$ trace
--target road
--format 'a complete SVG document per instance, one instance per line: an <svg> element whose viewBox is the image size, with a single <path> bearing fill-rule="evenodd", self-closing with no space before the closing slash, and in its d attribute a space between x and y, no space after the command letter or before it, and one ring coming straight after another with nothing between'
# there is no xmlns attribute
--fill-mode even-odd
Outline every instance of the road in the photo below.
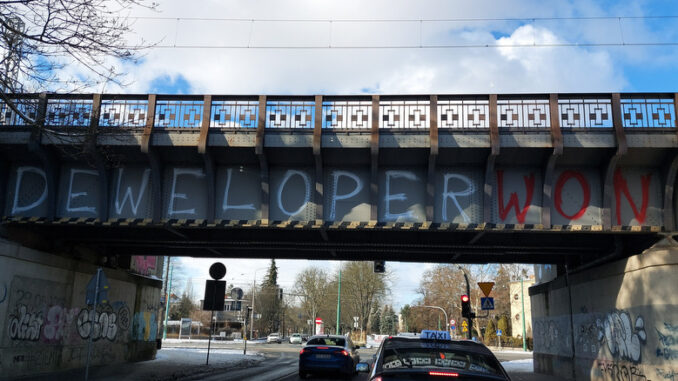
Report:
<svg viewBox="0 0 678 381"><path fill-rule="evenodd" d="M265 380L288 381L300 380L298 373L298 353L301 347L300 345L286 344L260 344L247 347L265 355L266 359L254 366L248 368L227 370L202 379L211 381L226 380L251 381ZM532 359L532 352L511 351L496 351L495 354L500 361L508 361ZM362 348L358 350L362 361L370 362L377 349L370 349ZM332 377L312 375L311 379L317 381L333 380L344 379L338 376ZM367 374L357 374L350 380L355 381L365 381L368 379Z"/></svg>

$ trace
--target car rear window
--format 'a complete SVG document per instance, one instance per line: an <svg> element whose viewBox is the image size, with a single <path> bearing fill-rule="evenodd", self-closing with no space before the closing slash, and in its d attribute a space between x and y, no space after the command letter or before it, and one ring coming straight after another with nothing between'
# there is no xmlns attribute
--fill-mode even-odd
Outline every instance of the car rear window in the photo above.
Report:
<svg viewBox="0 0 678 381"><path fill-rule="evenodd" d="M408 348L399 347L384 350L382 366L383 370L421 367L430 368L436 368L462 370L486 374L501 374L497 361L493 357L475 353L471 353L453 350L445 348L428 348L416 347Z"/></svg>
<svg viewBox="0 0 678 381"><path fill-rule="evenodd" d="M337 346L341 346L341 347L345 346L345 339L341 338L313 338L307 342L307 345L320 345Z"/></svg>

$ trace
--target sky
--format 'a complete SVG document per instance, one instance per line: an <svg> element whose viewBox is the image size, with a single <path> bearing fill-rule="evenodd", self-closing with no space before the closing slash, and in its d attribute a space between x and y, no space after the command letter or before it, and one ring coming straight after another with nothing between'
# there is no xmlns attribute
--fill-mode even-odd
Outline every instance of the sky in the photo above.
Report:
<svg viewBox="0 0 678 381"><path fill-rule="evenodd" d="M182 0L160 0L156 11L137 9L129 12L135 32L129 39L153 44L139 62L126 64L128 86L123 88L110 84L95 90L110 93L226 94L308 95L321 94L445 94L608 92L678 92L678 2L674 0L597 1L587 0L369 0L202 0L188 3ZM388 262L387 267L392 273L393 287L389 303L399 306L416 300L420 276L434 264ZM220 259L228 268L226 280L242 287L251 285L255 270L268 267L268 260ZM333 272L338 266L337 262L279 260L280 285L290 289L299 270L311 264ZM200 296L212 259L181 258L181 263L193 280L196 294ZM257 271L257 281L263 277L265 270Z"/></svg>

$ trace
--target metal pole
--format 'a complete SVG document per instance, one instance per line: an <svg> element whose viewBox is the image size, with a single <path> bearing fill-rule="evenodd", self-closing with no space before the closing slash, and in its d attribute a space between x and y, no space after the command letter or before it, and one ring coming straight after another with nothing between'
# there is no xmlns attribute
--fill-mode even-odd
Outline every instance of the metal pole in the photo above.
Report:
<svg viewBox="0 0 678 381"><path fill-rule="evenodd" d="M255 269L255 274L253 279L252 294L252 306L251 313L250 330L250 334L249 339L252 340L253 336L254 316L254 308L256 288L256 271Z"/></svg>
<svg viewBox="0 0 678 381"><path fill-rule="evenodd" d="M337 306L337 311L336 334L339 335L341 334L340 327L340 322L341 308L340 304L341 300L341 264L340 262L339 273L338 287Z"/></svg>
<svg viewBox="0 0 678 381"><path fill-rule="evenodd" d="M523 280L521 277L521 293L522 313L522 326L523 332L522 336L523 340L523 351L527 351L526 341L526 337L525 316L524 294Z"/></svg>
<svg viewBox="0 0 678 381"><path fill-rule="evenodd" d="M211 340L212 332L214 324L213 321L213 316L214 312L212 309L211 313L210 322L210 327L208 339L208 348L206 360L206 365L209 365L209 358L210 352ZM214 304L214 299L213 302Z"/></svg>
<svg viewBox="0 0 678 381"><path fill-rule="evenodd" d="M168 267L169 274L167 283L166 296L166 304L164 321L163 330L163 340L167 339L166 338L167 330L167 323L170 303L171 291L171 284L172 280L173 268L171 260L171 257L167 257L169 258ZM181 332L181 325L180 330Z"/></svg>
<svg viewBox="0 0 678 381"><path fill-rule="evenodd" d="M468 277L466 273L460 265L458 269L461 269L463 273L466 283L466 292L469 298L469 303L471 295L470 292L470 287ZM473 322L472 317L467 318L469 325L469 330L467 334L467 339L471 339L472 338L473 326Z"/></svg>
<svg viewBox="0 0 678 381"><path fill-rule="evenodd" d="M96 277L95 292L93 302L93 308L90 312L90 325L88 341L87 358L86 362L85 377L85 381L88 381L90 361L91 361L91 352L92 338L94 331L94 325L96 320L96 308L98 301L99 290L100 276L102 269L98 267Z"/></svg>

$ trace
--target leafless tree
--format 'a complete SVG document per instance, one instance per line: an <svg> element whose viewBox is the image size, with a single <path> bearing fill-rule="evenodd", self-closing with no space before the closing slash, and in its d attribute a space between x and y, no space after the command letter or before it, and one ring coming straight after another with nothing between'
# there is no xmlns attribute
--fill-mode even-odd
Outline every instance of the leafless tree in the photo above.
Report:
<svg viewBox="0 0 678 381"><path fill-rule="evenodd" d="M301 305L305 314L310 320L314 320L317 316L328 297L330 284L327 273L323 270L315 267L310 267L305 269L297 275L295 285L295 293L301 295Z"/></svg>
<svg viewBox="0 0 678 381"><path fill-rule="evenodd" d="M71 92L104 83L124 84L123 65L140 59L140 51L150 45L142 41L131 45L126 39L132 30L132 22L128 16L130 10L136 7L154 8L157 4L139 0L0 0L0 98L28 125L36 125L37 114L22 106L13 94L43 92L48 91Z"/></svg>

